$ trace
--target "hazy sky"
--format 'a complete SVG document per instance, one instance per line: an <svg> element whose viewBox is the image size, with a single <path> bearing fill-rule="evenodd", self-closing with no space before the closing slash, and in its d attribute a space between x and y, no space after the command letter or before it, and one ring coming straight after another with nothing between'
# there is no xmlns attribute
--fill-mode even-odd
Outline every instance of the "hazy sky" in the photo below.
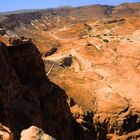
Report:
<svg viewBox="0 0 140 140"><path fill-rule="evenodd" d="M140 2L140 0L1 0L0 5L0 12L5 11L10 11L24 9L32 9L47 8L63 6L67 5L76 6L84 5L95 4L99 4L116 5L121 3L130 2Z"/></svg>

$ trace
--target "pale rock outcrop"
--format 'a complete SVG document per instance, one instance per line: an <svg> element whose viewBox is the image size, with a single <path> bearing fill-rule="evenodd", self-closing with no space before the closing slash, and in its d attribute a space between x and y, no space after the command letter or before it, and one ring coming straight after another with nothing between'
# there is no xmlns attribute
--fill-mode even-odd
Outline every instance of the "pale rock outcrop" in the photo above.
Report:
<svg viewBox="0 0 140 140"><path fill-rule="evenodd" d="M56 139L47 134L45 134L45 132L41 129L35 126L31 126L31 127L22 131L20 140L56 140Z"/></svg>
<svg viewBox="0 0 140 140"><path fill-rule="evenodd" d="M1 124L0 125L0 139L3 140L14 140L14 136L10 129L8 127L4 126Z"/></svg>

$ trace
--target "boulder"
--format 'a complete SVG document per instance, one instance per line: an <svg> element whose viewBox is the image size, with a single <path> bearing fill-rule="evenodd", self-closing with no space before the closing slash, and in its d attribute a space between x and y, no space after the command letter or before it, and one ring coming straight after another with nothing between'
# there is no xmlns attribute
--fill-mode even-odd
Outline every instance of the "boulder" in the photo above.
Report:
<svg viewBox="0 0 140 140"><path fill-rule="evenodd" d="M22 131L20 140L56 140L56 139L47 134L41 129L35 126L31 126L31 127Z"/></svg>
<svg viewBox="0 0 140 140"><path fill-rule="evenodd" d="M3 140L14 140L14 135L13 134L8 127L4 126L1 124L0 125L0 139Z"/></svg>

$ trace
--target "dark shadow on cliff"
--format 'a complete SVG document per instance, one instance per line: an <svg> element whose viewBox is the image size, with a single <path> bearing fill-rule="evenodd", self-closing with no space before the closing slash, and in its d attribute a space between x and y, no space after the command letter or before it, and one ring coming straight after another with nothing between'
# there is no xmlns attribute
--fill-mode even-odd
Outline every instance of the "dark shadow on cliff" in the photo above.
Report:
<svg viewBox="0 0 140 140"><path fill-rule="evenodd" d="M0 72L0 77L2 77L0 80L0 95L1 99L0 100L1 104L0 111L0 122L9 127L13 131L15 136L15 140L19 140L21 131L28 128L33 125L42 128L45 132L58 140L81 140L79 139L85 140L83 131L81 127L74 119L70 111L70 108L67 102L67 96L65 92L62 88L55 84L51 82L46 76L44 65L42 60L41 55L37 48L33 43L28 41L23 43L22 41L15 44L8 46L2 45L0 49L0 65L2 68Z"/></svg>
<svg viewBox="0 0 140 140"><path fill-rule="evenodd" d="M70 108L67 101L67 95L65 91L60 87L57 85L53 83L50 83L53 85L53 89L50 95L49 93L46 97L44 96L39 99L40 101L40 107L41 109L44 113L44 120L49 120L47 121L46 122L46 126L50 126L49 129L47 127L43 129L49 134L54 137L58 140L94 140L95 136L92 117L94 117L90 114L88 114L85 118L87 122L90 121L92 121L88 123L92 125L85 125L85 127L89 128L89 131L86 132L81 125L76 122L75 118L73 118ZM55 136L53 133L51 132L55 132ZM51 129L52 130L54 131L50 131L50 127ZM53 127L55 128L54 130ZM48 115L49 114L51 115Z"/></svg>
<svg viewBox="0 0 140 140"><path fill-rule="evenodd" d="M46 133L53 137L57 140L87 140L81 127L75 120L72 116L69 106L67 102L67 96L64 90L62 89L57 85L53 83L50 84L53 86L51 93L47 93L42 96L36 98L32 92L28 90L25 90L24 94L18 96L11 100L8 107L6 108L5 112L7 112L5 115L6 119L7 120L3 119L3 123L9 127L13 131L15 136L15 140L19 140L21 131L30 127L33 125L43 129Z"/></svg>

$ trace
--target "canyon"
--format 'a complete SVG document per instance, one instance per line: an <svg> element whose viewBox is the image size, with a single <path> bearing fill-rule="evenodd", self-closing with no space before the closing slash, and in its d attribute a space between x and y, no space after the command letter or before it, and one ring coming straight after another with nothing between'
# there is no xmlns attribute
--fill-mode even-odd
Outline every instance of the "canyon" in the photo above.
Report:
<svg viewBox="0 0 140 140"><path fill-rule="evenodd" d="M53 9L37 10L15 13L6 13L0 15L0 75L0 109L0 139L5 140L86 140L140 140L140 3L125 3L118 6L95 5L79 7L65 7Z"/></svg>

